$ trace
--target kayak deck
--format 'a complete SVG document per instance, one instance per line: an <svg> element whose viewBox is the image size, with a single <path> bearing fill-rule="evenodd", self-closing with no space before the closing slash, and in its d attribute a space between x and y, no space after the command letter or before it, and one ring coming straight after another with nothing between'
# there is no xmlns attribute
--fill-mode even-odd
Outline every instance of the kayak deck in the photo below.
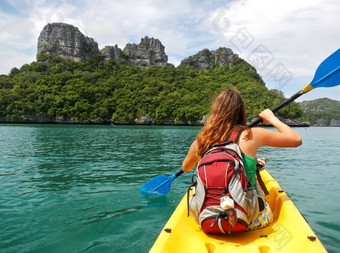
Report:
<svg viewBox="0 0 340 253"><path fill-rule="evenodd" d="M267 227L250 232L237 233L229 235L208 235L203 232L192 216L187 217L187 210L186 193L163 229L150 251L151 253L160 252L168 253L169 252L207 252L211 253L232 252L259 252L263 253L270 252L327 252L304 218L287 195L272 176L265 170L261 170L261 176L270 194L265 197L273 212L274 220Z"/></svg>

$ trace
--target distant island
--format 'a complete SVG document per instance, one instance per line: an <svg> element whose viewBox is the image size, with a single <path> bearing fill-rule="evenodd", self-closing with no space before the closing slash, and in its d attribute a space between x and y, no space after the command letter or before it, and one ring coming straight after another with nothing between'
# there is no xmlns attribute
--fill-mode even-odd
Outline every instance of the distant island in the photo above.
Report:
<svg viewBox="0 0 340 253"><path fill-rule="evenodd" d="M322 98L314 100L301 102L299 104L302 109L307 116L309 121L315 126L331 126L340 127L340 101L333 100L326 98Z"/></svg>
<svg viewBox="0 0 340 253"><path fill-rule="evenodd" d="M45 26L41 32L38 41L37 61L24 65L20 68L13 68L8 75L0 75L0 122L13 123L65 123L88 124L150 124L203 125L213 97L226 88L238 89L244 98L247 108L247 119L254 119L262 109L273 107L285 99L281 91L275 90L268 90L256 69L228 48L221 48L214 50L203 49L194 55L182 60L178 68L168 63L168 57L165 52L165 48L158 39L146 37L142 38L139 44L128 43L123 50L116 46L106 46L100 50L97 43L91 38L85 36L74 26L62 23L52 23ZM291 126L309 126L308 118L297 103L293 102L277 114Z"/></svg>

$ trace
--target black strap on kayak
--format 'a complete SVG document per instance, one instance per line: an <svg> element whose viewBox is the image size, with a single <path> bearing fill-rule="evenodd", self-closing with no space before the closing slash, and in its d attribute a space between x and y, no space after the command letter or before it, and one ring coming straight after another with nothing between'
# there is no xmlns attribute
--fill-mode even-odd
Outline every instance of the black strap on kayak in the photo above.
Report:
<svg viewBox="0 0 340 253"><path fill-rule="evenodd" d="M189 187L187 191L187 215L189 218L190 214L189 200L190 190L193 188L191 187L195 187L197 183L196 178L195 179L196 174L195 173L192 177L192 183Z"/></svg>
<svg viewBox="0 0 340 253"><path fill-rule="evenodd" d="M191 216L190 215L189 199L189 195L191 187L190 189L190 186L187 192L187 217Z"/></svg>
<svg viewBox="0 0 340 253"><path fill-rule="evenodd" d="M265 195L269 195L269 193L261 177L260 172L260 171L263 167L263 165L262 165L258 163L257 162L256 168L257 166L256 173L257 179L263 192Z"/></svg>

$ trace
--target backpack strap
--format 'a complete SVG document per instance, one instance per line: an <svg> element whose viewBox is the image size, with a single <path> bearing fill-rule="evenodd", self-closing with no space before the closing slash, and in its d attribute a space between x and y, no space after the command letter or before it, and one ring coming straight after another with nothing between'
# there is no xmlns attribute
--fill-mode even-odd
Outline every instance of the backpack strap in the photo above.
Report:
<svg viewBox="0 0 340 253"><path fill-rule="evenodd" d="M261 164L258 162L256 166L257 167L256 172L256 176L260 185L261 189L262 189L264 194L266 195L270 194L269 193L260 175L260 171L264 166L265 165ZM239 139L241 134L242 134L243 130L239 131L240 132L235 131L231 132L228 136L226 140L227 144L228 142L237 143Z"/></svg>
<svg viewBox="0 0 340 253"><path fill-rule="evenodd" d="M215 144L211 144L209 147L209 149L204 156L209 152L211 148L216 147L223 146L224 144L224 146L228 144L229 143L236 143L236 145L238 141L243 130L239 131L241 132L235 131L234 131L229 134L224 142ZM243 156L243 153L242 154Z"/></svg>
<svg viewBox="0 0 340 253"><path fill-rule="evenodd" d="M261 171L264 167L264 164L259 161L258 161L256 165L256 176L262 190L265 195L269 195L269 193L262 179L260 173L260 169Z"/></svg>
<svg viewBox="0 0 340 253"><path fill-rule="evenodd" d="M237 143L239 139L241 134L242 134L243 130L239 131L240 132L235 131L231 132L228 136L226 140L226 142L228 142Z"/></svg>
<svg viewBox="0 0 340 253"><path fill-rule="evenodd" d="M190 213L189 201L191 200L189 200L190 196L189 198L190 192L191 189L192 191L192 187L196 187L197 183L197 178L195 178L196 174L195 173L192 177L192 183L189 187L187 191L187 217L189 217Z"/></svg>

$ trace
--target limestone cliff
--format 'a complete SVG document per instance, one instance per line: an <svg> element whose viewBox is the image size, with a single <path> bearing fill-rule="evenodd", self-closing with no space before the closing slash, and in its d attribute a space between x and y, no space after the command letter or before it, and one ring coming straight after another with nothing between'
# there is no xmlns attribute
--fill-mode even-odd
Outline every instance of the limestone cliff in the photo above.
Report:
<svg viewBox="0 0 340 253"><path fill-rule="evenodd" d="M128 43L122 51L117 45L113 46L106 46L101 50L101 54L104 56L106 61L111 60L118 62L124 62L132 66L145 67L153 65L166 66L167 64L168 58L164 51L165 47L162 44L158 39L151 38L147 37L142 38L139 44L132 43L134 44Z"/></svg>
<svg viewBox="0 0 340 253"><path fill-rule="evenodd" d="M103 54L105 61L113 60L119 63L121 62L129 64L131 66L145 67L153 65L166 66L168 63L168 57L165 52L165 48L158 39L146 37L142 38L140 44L128 43L122 51L117 45L113 46L108 45L99 51L97 43L91 38L85 36L75 27L71 25L63 23L52 23L46 25L41 32L38 41L38 54L43 52L56 55L65 58L76 61L82 61L96 54ZM196 54L182 60L181 64L191 66L197 69L207 69L213 66L218 66L227 65L231 67L236 64L240 59L237 54L234 54L230 48L220 48L216 50L203 49Z"/></svg>
<svg viewBox="0 0 340 253"><path fill-rule="evenodd" d="M234 65L237 59L238 60L239 59L238 55L233 53L231 49L227 48L223 48L221 47L220 49L214 50L203 49L196 54L187 58L183 59L180 64L191 66L197 69L207 69L213 66L214 65L222 66L223 65L229 65L230 67Z"/></svg>
<svg viewBox="0 0 340 253"><path fill-rule="evenodd" d="M89 57L99 53L98 44L91 38L84 36L79 30L79 29L71 25L62 23L52 23L46 25L41 32L38 41L38 54L43 52L56 55L65 58L76 61L81 61Z"/></svg>
<svg viewBox="0 0 340 253"><path fill-rule="evenodd" d="M168 57L165 53L165 48L158 39L145 37L141 39L139 44L132 44L128 43L122 51L117 45L113 46L106 46L100 52L98 49L98 44L91 38L84 36L79 30L79 29L71 25L63 23L52 23L46 25L41 32L38 41L38 53L45 53L52 54L75 61L82 61L89 57L98 54L103 54L105 61L112 60L119 62L125 62L131 66L146 67L152 65L167 66Z"/></svg>
<svg viewBox="0 0 340 253"><path fill-rule="evenodd" d="M105 46L100 52L104 57L105 61L112 60L113 60L119 63L120 62L126 62L126 57L123 57L122 52L122 50L117 46L119 45L114 45L116 46Z"/></svg>
<svg viewBox="0 0 340 253"><path fill-rule="evenodd" d="M124 49L124 53L127 57L129 64L135 66L144 67L152 65L166 66L167 64L168 58L164 51L164 47L158 39L150 38L146 37L142 38L140 44L132 44L128 43Z"/></svg>

